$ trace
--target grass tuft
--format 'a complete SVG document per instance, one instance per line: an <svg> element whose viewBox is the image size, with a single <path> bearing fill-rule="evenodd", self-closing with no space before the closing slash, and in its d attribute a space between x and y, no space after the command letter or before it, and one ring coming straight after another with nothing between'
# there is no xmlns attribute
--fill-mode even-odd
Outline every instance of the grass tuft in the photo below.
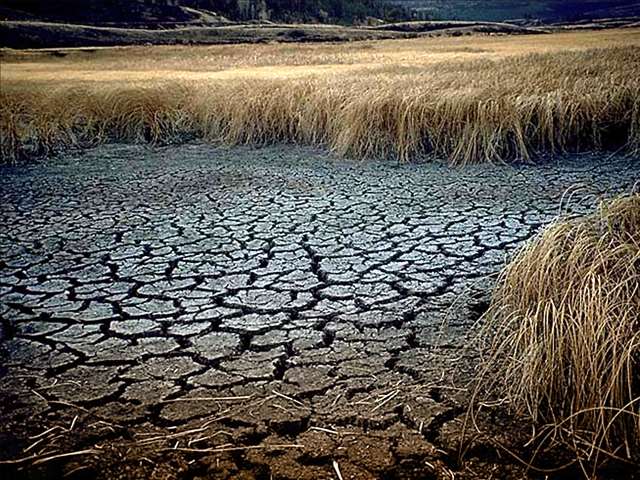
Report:
<svg viewBox="0 0 640 480"><path fill-rule="evenodd" d="M601 203L597 212L589 216L562 221L551 226L522 250L501 274L487 316L487 328L494 340L489 370L498 369L506 398L518 413L527 415L537 427L544 426L537 435L541 443L560 442L571 449L582 466L596 466L604 460L615 458L640 462L640 193Z"/></svg>

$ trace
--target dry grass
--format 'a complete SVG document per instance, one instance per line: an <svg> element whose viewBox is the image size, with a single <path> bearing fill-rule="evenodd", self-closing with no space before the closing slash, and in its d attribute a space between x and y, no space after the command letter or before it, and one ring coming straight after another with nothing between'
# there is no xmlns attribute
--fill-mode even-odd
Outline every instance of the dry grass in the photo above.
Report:
<svg viewBox="0 0 640 480"><path fill-rule="evenodd" d="M407 159L432 153L456 163L529 159L539 153L617 147L639 148L640 142L640 30L571 33L535 36L397 40L343 45L276 45L130 48L66 52L62 59L43 53L6 54L3 60L0 126L2 159L10 161L35 154L48 154L61 148L114 140L170 142L194 137L229 144L291 142L324 146L341 155Z"/></svg>
<svg viewBox="0 0 640 480"><path fill-rule="evenodd" d="M502 378L507 401L519 412L528 415L536 426L546 425L537 434L537 440L546 446L562 443L571 448L587 476L591 477L593 472L586 469L612 458L640 462L640 193L602 203L594 215L559 222L546 229L538 238L523 249L501 275L487 319L490 331L495 333L490 368L493 378ZM496 365L502 373L494 377Z"/></svg>

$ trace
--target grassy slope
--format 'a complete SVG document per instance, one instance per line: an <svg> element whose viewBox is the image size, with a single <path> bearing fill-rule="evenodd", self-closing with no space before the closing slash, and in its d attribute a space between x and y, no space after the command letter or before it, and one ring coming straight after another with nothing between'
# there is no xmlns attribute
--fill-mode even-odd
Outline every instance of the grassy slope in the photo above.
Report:
<svg viewBox="0 0 640 480"><path fill-rule="evenodd" d="M503 35L545 33L563 28L567 29L580 28L598 29L628 26L638 22L640 18L631 18L564 25L532 27L496 22L448 21L418 21L387 24L370 27L352 27L323 24L239 24L193 25L167 29L132 28L56 23L28 20L0 22L0 47L19 48L68 48L98 46L139 45L212 44L282 42L301 42L371 40L417 37L427 35L437 36L441 35L454 36L476 34L496 34Z"/></svg>
<svg viewBox="0 0 640 480"><path fill-rule="evenodd" d="M17 21L13 22L0 22L0 46L12 48L56 48L65 47L130 45L151 44L155 45L172 44L213 44L236 43L254 43L272 41L290 42L315 41L340 41L407 37L403 32L386 32L331 25L234 25L215 27L190 27L161 30L136 29L65 24L41 22Z"/></svg>

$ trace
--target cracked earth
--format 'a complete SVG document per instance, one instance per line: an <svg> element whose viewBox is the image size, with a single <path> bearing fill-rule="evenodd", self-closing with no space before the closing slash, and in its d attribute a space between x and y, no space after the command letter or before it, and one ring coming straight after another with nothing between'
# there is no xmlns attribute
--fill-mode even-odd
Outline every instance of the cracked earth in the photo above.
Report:
<svg viewBox="0 0 640 480"><path fill-rule="evenodd" d="M151 150L138 146L113 145L63 156L46 164L0 169L0 356L0 460L11 461L0 466L17 478L203 478L354 479L521 478L523 470L511 460L478 447L463 464L457 460L458 442L477 355L469 345L473 326L486 307L493 277L511 253L562 211L591 211L597 198L631 189L640 172L637 160L586 154L537 167L476 166L454 169L438 164L406 165L348 162L305 148L224 149L199 144Z"/></svg>

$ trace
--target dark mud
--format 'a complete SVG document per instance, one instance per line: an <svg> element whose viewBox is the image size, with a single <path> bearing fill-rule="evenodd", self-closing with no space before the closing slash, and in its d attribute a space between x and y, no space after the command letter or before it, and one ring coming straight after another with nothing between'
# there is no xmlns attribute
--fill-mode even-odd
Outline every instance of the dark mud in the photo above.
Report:
<svg viewBox="0 0 640 480"><path fill-rule="evenodd" d="M459 458L459 445L477 354L470 348L473 325L485 309L493 277L510 253L560 213L590 211L599 197L631 189L640 176L638 160L587 154L536 167L476 166L456 170L439 164L409 165L346 162L302 148L227 149L196 145L150 150L138 146L111 146L62 157L46 164L0 169L0 344L2 359L0 374L0 459L7 478L302 479L340 478L357 479L523 478L526 470L493 442L470 438L463 462ZM494 441L516 444L522 431L492 415L482 417Z"/></svg>

